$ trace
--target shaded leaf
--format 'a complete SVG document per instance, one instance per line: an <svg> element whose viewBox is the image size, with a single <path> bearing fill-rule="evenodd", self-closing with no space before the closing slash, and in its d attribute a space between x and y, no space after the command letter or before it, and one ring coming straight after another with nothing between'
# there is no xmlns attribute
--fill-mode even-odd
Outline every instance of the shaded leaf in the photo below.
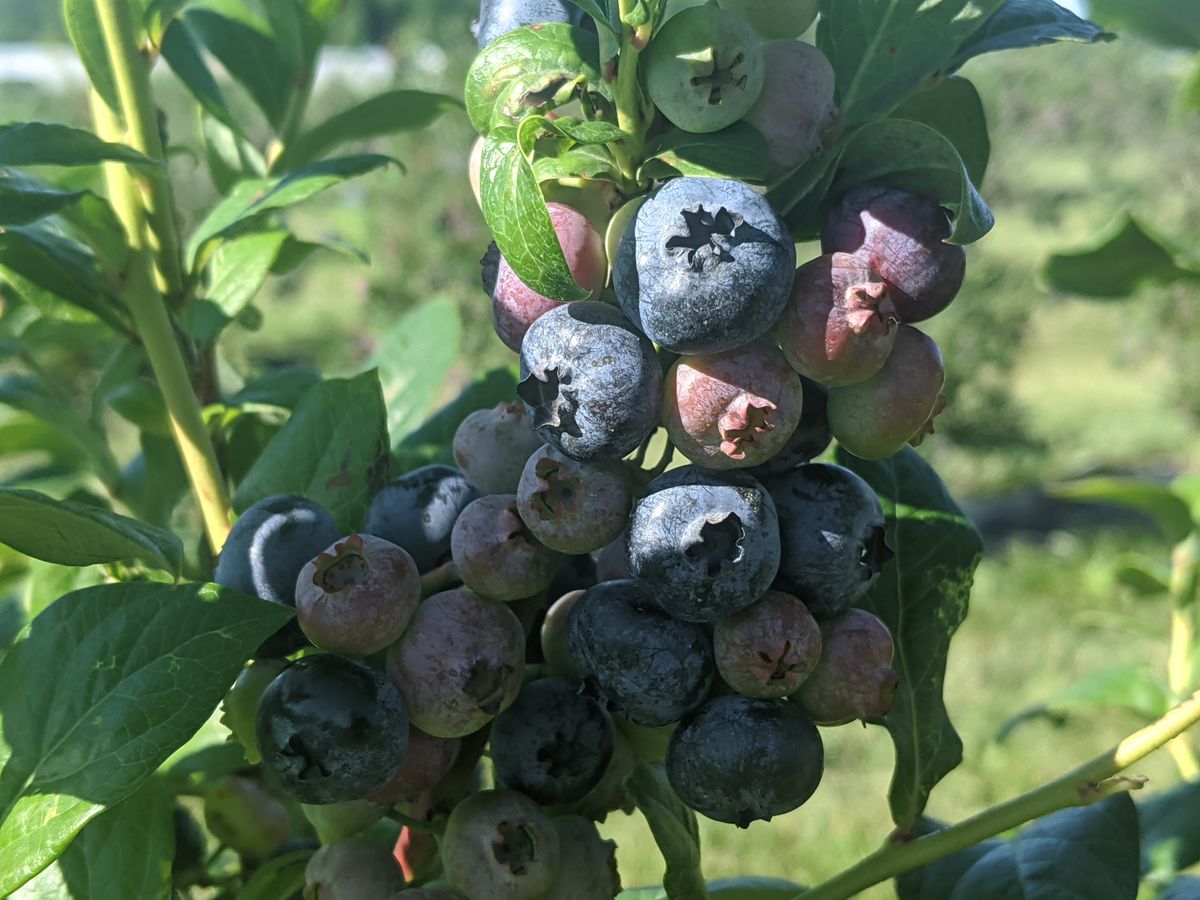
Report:
<svg viewBox="0 0 1200 900"><path fill-rule="evenodd" d="M1163 792L1149 795L1138 806L1142 835L1142 874L1153 874L1159 879L1165 879L1200 862L1200 817L1196 812L1200 807L1200 782L1185 782Z"/></svg>
<svg viewBox="0 0 1200 900"><path fill-rule="evenodd" d="M424 303L402 316L380 342L368 365L377 368L387 411L388 432L394 445L399 443L422 422L433 402L437 393L457 358L462 328L457 305L449 298L437 298Z"/></svg>
<svg viewBox="0 0 1200 900"><path fill-rule="evenodd" d="M7 226L26 224L56 213L78 202L85 196L96 196L87 191L59 188L10 169L0 169L0 225Z"/></svg>
<svg viewBox="0 0 1200 900"><path fill-rule="evenodd" d="M269 274L289 233L284 230L270 230L239 235L221 243L214 252L208 267L209 283L206 295L228 318L235 318L254 298Z"/></svg>
<svg viewBox="0 0 1200 900"><path fill-rule="evenodd" d="M251 403L267 404L293 410L308 389L321 381L320 374L315 370L298 366L289 366L267 372L246 383L241 390L228 399L228 405L235 406Z"/></svg>
<svg viewBox="0 0 1200 900"><path fill-rule="evenodd" d="M161 52L164 59L179 79L208 113L236 134L241 136L241 129L229 109L223 94L202 54L199 42L187 24L180 18L170 23L161 39Z"/></svg>
<svg viewBox="0 0 1200 900"><path fill-rule="evenodd" d="M290 897L302 890L305 885L305 871L308 861L314 854L314 850L299 850L277 856L268 861L257 869L238 895L238 900L277 900Z"/></svg>
<svg viewBox="0 0 1200 900"><path fill-rule="evenodd" d="M561 178L578 177L605 180L616 180L619 176L618 167L607 147L602 145L578 145L562 151L552 156L538 156L533 162L532 166L535 177L538 182Z"/></svg>
<svg viewBox="0 0 1200 900"><path fill-rule="evenodd" d="M717 132L699 135L672 128L656 139L646 152L646 160L638 171L638 178L660 179L677 176L692 176L726 178L760 183L766 181L768 162L768 152L765 139L759 131L747 123L738 122Z"/></svg>
<svg viewBox="0 0 1200 900"><path fill-rule="evenodd" d="M491 408L501 402L513 402L516 398L517 377L513 369L493 369L470 384L451 402L443 406L417 429L405 436L393 450L394 469L404 472L434 462L454 465L451 447L454 434L461 423L472 411Z"/></svg>
<svg viewBox="0 0 1200 900"><path fill-rule="evenodd" d="M1200 49L1200 7L1191 0L1137 0L1136 4L1124 0L1089 0L1089 14L1107 27L1120 31L1129 31L1165 46L1193 50Z"/></svg>
<svg viewBox="0 0 1200 900"><path fill-rule="evenodd" d="M276 129L282 126L294 85L291 80L292 70L283 59L271 37L248 22L227 16L210 9L191 9L185 13L183 21L237 82L242 86Z"/></svg>
<svg viewBox="0 0 1200 900"><path fill-rule="evenodd" d="M942 858L930 864L899 876L895 881L898 900L951 900L955 887L969 869L1002 843L999 839L987 839L958 852ZM915 835L922 836L941 829L945 825L923 816L912 830Z"/></svg>
<svg viewBox="0 0 1200 900"><path fill-rule="evenodd" d="M182 555L182 546L175 536L160 529L98 507L54 499L35 491L0 487L0 542L34 558L65 565L82 566L108 562L140 560L171 573L178 573Z"/></svg>
<svg viewBox="0 0 1200 900"><path fill-rule="evenodd" d="M627 778L625 784L627 791L645 817L666 864L663 882L666 893L671 897L684 897L702 900L708 895L700 868L700 839L695 813L681 802L672 789L661 766L644 763L638 764Z"/></svg>
<svg viewBox="0 0 1200 900"><path fill-rule="evenodd" d="M403 131L413 131L425 128L447 111L462 108L462 104L448 96L423 91L398 89L382 93L334 115L304 133L287 147L274 166L274 170L285 170L314 160L340 144Z"/></svg>
<svg viewBox="0 0 1200 900"><path fill-rule="evenodd" d="M1186 876L1177 878L1155 895L1155 900L1200 900L1200 877L1192 876Z"/></svg>
<svg viewBox="0 0 1200 900"><path fill-rule="evenodd" d="M988 18L978 30L959 49L950 67L950 71L956 70L970 58L986 53L1002 50L1043 45L1061 41L1072 41L1090 43L1113 40L1117 37L1050 0L1006 0L1003 6Z"/></svg>
<svg viewBox="0 0 1200 900"><path fill-rule="evenodd" d="M0 125L0 166L25 166L38 165L71 166L91 165L106 161L121 162L145 166L156 166L160 164L130 147L104 141L89 131L56 124L29 122Z"/></svg>
<svg viewBox="0 0 1200 900"><path fill-rule="evenodd" d="M84 67L92 87L110 109L120 109L120 102L94 0L62 0L62 14L67 33Z"/></svg>
<svg viewBox="0 0 1200 900"><path fill-rule="evenodd" d="M303 496L325 507L346 534L358 527L372 496L384 485L388 467L388 438L386 412L378 374L373 371L347 379L330 379L312 387L303 396L285 425L270 442L237 488L233 505L239 513L256 501L277 494L294 494Z"/></svg>
<svg viewBox="0 0 1200 900"><path fill-rule="evenodd" d="M959 76L951 76L941 81L935 88L916 92L893 112L893 118L919 122L932 128L949 140L958 153L973 185L982 185L990 154L990 141L983 104L977 90L971 82Z"/></svg>
<svg viewBox="0 0 1200 900"><path fill-rule="evenodd" d="M206 162L215 187L222 196L228 194L239 181L262 177L266 170L266 163L256 148L229 128L214 118L207 111L201 110L201 134L203 141Z"/></svg>
<svg viewBox="0 0 1200 900"><path fill-rule="evenodd" d="M91 819L134 792L153 771L207 719L251 652L290 617L291 610L212 585L172 585L142 582L95 586L60 598L32 622L28 635L0 663L0 712L5 723L0 758L0 895L10 893L50 863Z"/></svg>
<svg viewBox="0 0 1200 900"><path fill-rule="evenodd" d="M838 448L837 461L863 477L878 494L885 514L887 543L896 554L860 605L879 616L893 633L896 647L894 666L901 679L893 704L884 722L895 744L896 760L888 799L894 822L902 829L911 826L923 811L932 788L962 760L962 743L948 716L943 699L946 658L951 638L966 615L974 572L983 551L979 534L965 517L934 470L910 447L883 461L863 461Z"/></svg>
<svg viewBox="0 0 1200 900"><path fill-rule="evenodd" d="M1115 504L1140 512L1152 519L1168 540L1174 543L1183 539L1195 526L1188 503L1168 486L1137 478L1109 477L1095 477L1053 486L1048 490L1053 496L1073 501Z"/></svg>
<svg viewBox="0 0 1200 900"><path fill-rule="evenodd" d="M1200 261L1188 259L1179 248L1150 230L1130 214L1124 214L1087 245L1077 250L1057 252L1048 258L1042 270L1042 278L1055 290L1104 299L1126 297L1147 284L1200 283Z"/></svg>
<svg viewBox="0 0 1200 900"><path fill-rule="evenodd" d="M94 257L80 244L47 227L41 221L22 226L8 226L0 230L0 279L8 283L26 302L49 315L74 321L87 321L98 318L110 324L120 323L124 316L103 282Z"/></svg>
<svg viewBox="0 0 1200 900"><path fill-rule="evenodd" d="M1113 569L1113 577L1115 582L1138 596L1146 597L1163 595L1168 592L1170 574L1168 566L1148 557L1136 557L1129 554L1118 558Z"/></svg>

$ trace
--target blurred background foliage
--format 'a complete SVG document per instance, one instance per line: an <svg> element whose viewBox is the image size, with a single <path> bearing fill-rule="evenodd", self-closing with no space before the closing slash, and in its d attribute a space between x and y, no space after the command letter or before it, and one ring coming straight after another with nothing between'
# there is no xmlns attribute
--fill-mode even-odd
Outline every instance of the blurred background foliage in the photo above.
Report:
<svg viewBox="0 0 1200 900"><path fill-rule="evenodd" d="M1196 281L1144 285L1132 299L1095 300L1051 292L1038 274L1052 252L1082 246L1125 211L1200 259L1200 114L1185 101L1197 82L1196 48L1167 49L1126 33L1114 44L990 55L970 62L962 73L976 82L986 106L994 152L982 192L996 212L997 229L970 250L967 283L955 304L929 326L947 357L951 403L922 449L988 530L992 550L980 570L971 614L952 647L947 702L966 745L966 763L935 792L931 813L949 820L1031 787L1091 754L1141 720L1136 709L1032 724L998 744L1000 724L1088 673L1119 666L1158 671L1165 656L1167 604L1162 597L1138 598L1114 583L1112 561L1135 553L1163 559L1168 544L1139 521L1088 512L1065 518L1056 506L1033 501L1042 486L1096 471L1159 475L1200 470L1200 306ZM394 155L407 166L352 182L291 215L301 235L332 237L364 249L371 264L327 253L299 273L272 278L249 314L223 339L223 373L230 380L280 366L312 367L336 376L361 370L400 315L438 297L454 302L463 320L458 359L439 400L450 398L473 376L514 359L494 337L477 265L489 238L464 174L473 135L463 115L447 115L428 132L374 142L370 149ZM884 732L849 727L828 731L828 776L813 802L776 824L757 824L747 832L704 822L706 875L775 874L806 882L822 879L874 847L884 837L890 752ZM389 83L457 94L475 47L467 29L475 6L467 0L350 0L336 24L337 43L381 45L392 70L347 67L321 81L310 115L314 121ZM194 154L199 130L192 104L172 79L158 80L182 207L192 226L217 195ZM56 338L39 363L54 373L66 397L90 398L101 360L84 325L46 322ZM87 108L81 85L60 95L29 84L0 83L0 117L85 123ZM0 41L65 42L57 3L0 0ZM605 829L619 840L626 884L656 881L660 863L642 825L615 815ZM1138 0L1105 0L1094 10L1097 22L1120 31ZM1173 782L1169 761L1159 758L1144 770L1163 786ZM421 335L401 352L422 352L437 336ZM865 896L892 896L890 886Z"/></svg>

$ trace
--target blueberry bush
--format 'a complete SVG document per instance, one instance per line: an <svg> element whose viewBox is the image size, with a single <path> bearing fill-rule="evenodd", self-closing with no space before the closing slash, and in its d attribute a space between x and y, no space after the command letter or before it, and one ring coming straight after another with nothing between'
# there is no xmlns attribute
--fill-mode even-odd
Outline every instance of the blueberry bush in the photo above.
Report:
<svg viewBox="0 0 1200 900"><path fill-rule="evenodd" d="M89 79L93 131L36 121L0 124L0 403L16 413L1 422L0 545L34 588L18 623L6 623L0 686L0 895L30 898L316 900L839 900L893 879L900 898L1198 896L1196 879L1175 876L1200 858L1193 813L1199 768L1186 731L1200 719L1193 655L1200 576L1200 490L1192 477L1170 487L1110 479L1074 485L1073 496L1123 502L1148 513L1177 544L1169 574L1131 565L1123 580L1175 601L1168 680L1081 687L1075 695L1141 690L1146 726L1060 777L951 825L924 815L930 795L963 755L942 698L947 649L965 614L982 541L916 446L930 437L956 365L919 326L954 301L966 271L966 246L986 236L994 220L979 191L990 148L979 96L960 68L980 53L1114 36L1048 0L482 0L473 31L479 48L460 98L394 88L315 122L308 108L320 52L342 7L340 0L63 0L64 19ZM340 183L403 163L345 147L444 117L465 116L477 132L468 178L494 241L481 255L482 288L513 365L477 376L452 403L429 410L455 354L439 338L458 328L452 307L435 299L404 317L367 371L332 379L299 368L235 374L220 352L227 327L260 325L253 299L266 280L346 245L294 232L288 209ZM890 734L896 759L879 849L821 885L745 876L706 883L696 814L743 827L799 808L819 789L827 764L821 730L856 722ZM1101 249L1050 263L1050 280L1111 293L1126 279L1196 278L1195 264L1127 225ZM623 888L613 849L595 826L616 809L643 814L664 858L662 885ZM178 146L157 106L149 71L160 59L195 101L203 145ZM193 153L222 195L195 223L181 216L171 154ZM1130 766L1166 746L1185 784L1137 806ZM101 361L85 382L64 383L44 360L56 348ZM1137 254L1145 273L1095 275L1103 260ZM104 429L105 409L131 426L132 444ZM230 103L214 64L250 99ZM227 741L202 740L214 720Z"/></svg>

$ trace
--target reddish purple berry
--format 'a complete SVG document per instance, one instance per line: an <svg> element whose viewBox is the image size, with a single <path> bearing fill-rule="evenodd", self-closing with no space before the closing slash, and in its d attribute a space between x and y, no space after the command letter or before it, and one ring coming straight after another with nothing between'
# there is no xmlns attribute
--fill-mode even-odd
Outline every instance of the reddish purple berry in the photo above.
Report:
<svg viewBox="0 0 1200 900"><path fill-rule="evenodd" d="M519 515L516 495L498 494L483 497L470 503L460 515L451 534L452 559L464 584L485 597L506 601L516 600L533 595L549 586L558 571L561 557L537 541Z"/></svg>
<svg viewBox="0 0 1200 900"><path fill-rule="evenodd" d="M802 601L786 592L770 590L750 607L716 622L714 633L714 656L719 673L728 685L745 696L759 698L785 697L794 692L814 669L821 654L821 633L817 622Z"/></svg>
<svg viewBox="0 0 1200 900"><path fill-rule="evenodd" d="M320 649L358 656L366 656L384 649L396 641L408 626L420 601L420 577L412 557L401 547L369 534L353 534L328 548L305 566L298 577L296 587L297 618L306 636Z"/></svg>
<svg viewBox="0 0 1200 900"><path fill-rule="evenodd" d="M710 470L753 466L768 460L783 447L799 422L804 395L799 377L793 372L778 349L760 340L726 352L700 356L683 356L669 369L663 385L662 421L674 445L691 461Z"/></svg>
<svg viewBox="0 0 1200 900"><path fill-rule="evenodd" d="M400 768L387 784L368 795L368 800L389 806L399 803L410 803L416 801L420 795L436 786L446 775L457 761L462 741L458 738L438 738L427 733L410 724L407 752Z"/></svg>
<svg viewBox="0 0 1200 900"><path fill-rule="evenodd" d="M618 537L625 526L633 501L632 486L621 463L590 463L573 460L552 446L544 445L530 456L524 467L517 490L518 511L525 524L536 539L553 550L570 554L586 553L602 548Z"/></svg>
<svg viewBox="0 0 1200 900"><path fill-rule="evenodd" d="M946 377L940 350L932 339L912 326L902 325L898 330L895 346L882 369L871 378L853 385L830 389L827 413L830 430L841 446L850 453L865 459L881 459L896 454L906 443L919 444L925 435L933 432L933 420L946 404L941 392Z"/></svg>
<svg viewBox="0 0 1200 900"><path fill-rule="evenodd" d="M766 140L773 172L784 172L795 168L822 151L822 132L834 122L837 112L834 102L835 74L832 65L822 52L813 45L797 40L783 39L763 43L765 74L762 91L754 105L744 119L760 131Z"/></svg>
<svg viewBox="0 0 1200 900"><path fill-rule="evenodd" d="M519 352L524 334L535 320L548 311L564 304L535 292L520 280L493 243L482 262L483 287L492 298L493 321L497 335L513 352ZM577 283L595 298L603 287L607 276L607 262L602 238L583 213L560 203L549 202L547 208L569 268Z"/></svg>
<svg viewBox="0 0 1200 900"><path fill-rule="evenodd" d="M849 192L829 214L822 232L822 252L851 252L880 276L888 286L901 321L911 323L928 319L948 306L960 289L965 273L965 251L961 246L946 243L952 232L950 215L932 198L878 185L863 185Z"/></svg>
<svg viewBox="0 0 1200 900"><path fill-rule="evenodd" d="M304 891L304 900L389 900L405 886L405 877L388 846L362 841L353 841L329 844L319 849L309 861L305 870L306 884Z"/></svg>
<svg viewBox="0 0 1200 900"><path fill-rule="evenodd" d="M470 590L456 589L433 595L422 603L404 637L387 651L387 675L407 701L411 722L432 736L447 738L460 737L477 731L515 700L520 688L524 666L525 634L518 617L504 604L478 596Z"/></svg>
<svg viewBox="0 0 1200 900"><path fill-rule="evenodd" d="M841 617L826 624L822 629L823 651L817 666L801 686L798 696L803 706L817 724L829 726L845 724L855 720L865 721L886 715L891 709L893 696L899 684L899 677L891 667L894 651L892 635L883 621L865 610L854 608Z"/></svg>
<svg viewBox="0 0 1200 900"><path fill-rule="evenodd" d="M531 429L528 416L521 402L499 404L492 409L478 410L468 415L459 426L453 438L453 451L457 464L471 482L483 492L490 494L509 494L515 492L526 461L533 452L544 444Z"/></svg>
<svg viewBox="0 0 1200 900"><path fill-rule="evenodd" d="M869 378L883 366L896 339L898 319L885 285L856 257L841 252L818 257L797 270L789 302L775 325L773 333L790 365L801 374L829 386L852 384Z"/></svg>

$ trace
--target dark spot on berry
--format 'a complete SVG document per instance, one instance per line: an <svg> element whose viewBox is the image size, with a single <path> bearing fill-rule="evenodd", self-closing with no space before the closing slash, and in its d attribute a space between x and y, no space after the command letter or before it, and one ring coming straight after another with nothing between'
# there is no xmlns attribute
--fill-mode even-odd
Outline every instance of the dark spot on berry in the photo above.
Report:
<svg viewBox="0 0 1200 900"><path fill-rule="evenodd" d="M742 215L730 212L723 206L714 214L705 210L703 205L698 205L695 210L680 210L688 233L672 236L666 243L667 250L684 250L689 267L700 272L710 258L717 263L732 262L736 259L731 251L742 244L751 243L775 243L774 239L760 229L745 222Z"/></svg>

